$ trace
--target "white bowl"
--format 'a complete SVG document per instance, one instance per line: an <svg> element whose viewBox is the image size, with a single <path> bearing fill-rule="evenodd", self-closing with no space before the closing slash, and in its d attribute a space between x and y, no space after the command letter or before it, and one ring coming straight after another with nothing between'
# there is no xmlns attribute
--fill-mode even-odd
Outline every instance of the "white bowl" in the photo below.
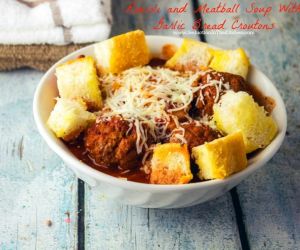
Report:
<svg viewBox="0 0 300 250"><path fill-rule="evenodd" d="M272 114L278 124L279 132L274 140L267 147L256 154L249 160L248 167L244 170L231 176L224 180L212 180L204 182L180 185L158 185L137 183L116 178L96 170L80 161L71 153L61 140L56 138L54 134L50 131L46 124L47 119L55 104L54 99L58 94L56 83L55 70L56 66L82 54L87 55L94 55L93 44L72 53L59 61L48 70L42 78L36 90L33 103L33 111L36 124L40 133L52 150L60 156L67 166L71 168L79 178L83 180L91 186L98 189L105 195L126 204L150 208L175 208L191 206L197 204L213 199L223 194L238 184L256 170L263 166L276 153L283 141L286 131L287 121L285 105L278 91L269 79L259 70L252 66L249 75L249 82L259 88L261 92L275 99L276 106ZM147 36L147 42L153 55L160 57L162 46L170 42L178 46L183 42L181 38L158 36Z"/></svg>

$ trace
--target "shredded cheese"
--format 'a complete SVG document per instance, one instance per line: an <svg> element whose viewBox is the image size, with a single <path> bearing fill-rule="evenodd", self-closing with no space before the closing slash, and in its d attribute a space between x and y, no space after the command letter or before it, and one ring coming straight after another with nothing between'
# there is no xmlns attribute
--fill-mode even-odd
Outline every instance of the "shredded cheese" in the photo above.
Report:
<svg viewBox="0 0 300 250"><path fill-rule="evenodd" d="M196 101L196 105L198 105L201 100L202 104L205 104L204 99L203 90L204 90L208 87L215 87L216 93L216 94L214 97L214 103L216 103L218 102L220 98L220 94L222 90L226 91L230 89L230 86L228 82L225 83L225 81L224 77L220 77L220 80L212 79L211 78L210 74L207 74L207 83L200 86L199 94L197 99ZM212 72L213 75L218 74L218 72Z"/></svg>
<svg viewBox="0 0 300 250"><path fill-rule="evenodd" d="M223 82L209 79L207 84L194 87L193 83L198 80L200 76L209 71L188 72L182 73L165 68L153 68L150 66L139 67L131 68L119 74L108 74L100 77L102 91L106 97L104 100L104 108L105 112L100 113L102 117L111 117L117 115L135 125L137 136L136 147L139 154L144 149L148 149L147 143L148 133L157 141L168 138L173 134L178 139L183 143L187 143L184 137L184 130L181 126L176 116L172 115L172 112L188 109L194 97L194 93L199 91L199 95L198 99L203 102L203 95L202 91L209 86L216 86L216 94L215 100L218 101ZM167 134L167 127L172 118L177 127L171 134ZM132 124L128 131L130 131L133 125Z"/></svg>

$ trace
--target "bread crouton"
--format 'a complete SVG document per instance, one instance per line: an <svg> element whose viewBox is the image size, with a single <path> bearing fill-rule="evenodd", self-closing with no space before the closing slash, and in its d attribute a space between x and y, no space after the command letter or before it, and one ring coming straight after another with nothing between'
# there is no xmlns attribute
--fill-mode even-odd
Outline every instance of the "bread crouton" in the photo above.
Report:
<svg viewBox="0 0 300 250"><path fill-rule="evenodd" d="M150 52L146 42L145 36L144 32L140 30L130 32L116 36L104 41L97 43L94 47L97 64L98 69L101 74L110 73L119 73L122 71L132 67L141 66L148 64L150 60Z"/></svg>
<svg viewBox="0 0 300 250"><path fill-rule="evenodd" d="M217 71L226 72L242 76L245 80L247 77L248 71L250 64L250 62L247 55L243 49L239 48L235 50L212 50L213 57L209 65L209 67L210 67Z"/></svg>
<svg viewBox="0 0 300 250"><path fill-rule="evenodd" d="M162 48L161 55L162 53L162 59L167 60L168 60L172 57L173 57L177 50L177 47L173 44L165 44Z"/></svg>
<svg viewBox="0 0 300 250"><path fill-rule="evenodd" d="M56 70L57 84L59 92L60 97L65 98L74 99L79 98L86 102L88 109L94 110L98 110L102 107L102 102L101 93L99 87L99 83L96 70L95 63L94 59L90 56L86 56L69 61L57 67Z"/></svg>
<svg viewBox="0 0 300 250"><path fill-rule="evenodd" d="M84 102L79 100L74 100L59 98L57 98L57 102L47 122L47 124L51 130L55 133L58 138L63 138L66 142L76 138L89 124L95 120L95 114L86 111L87 108Z"/></svg>
<svg viewBox="0 0 300 250"><path fill-rule="evenodd" d="M277 133L277 126L271 115L269 117L263 107L258 105L254 100L252 96L245 92L237 92L229 91L222 96L220 102L213 106L214 113L213 118L218 129L222 131L226 134L230 134L238 131L242 132L246 148L246 152L249 153L259 148L264 148L270 143Z"/></svg>
<svg viewBox="0 0 300 250"><path fill-rule="evenodd" d="M150 183L155 184L184 184L189 182L193 177L190 168L190 158L188 150L186 145L182 145L178 143L168 143L162 144L157 145L154 149L153 157L151 161L151 166Z"/></svg>
<svg viewBox="0 0 300 250"><path fill-rule="evenodd" d="M194 40L185 38L183 41L182 45L180 47L176 52L173 57L170 58L166 63L167 67L172 69L181 71L186 70L198 70L202 68L200 67L207 67L212 57L211 50L208 46L207 44Z"/></svg>
<svg viewBox="0 0 300 250"><path fill-rule="evenodd" d="M237 132L232 134L225 137L221 138L215 140L193 148L192 151L192 155L196 162L199 168L199 178L202 180L219 179L223 179L229 176L234 173L239 172L247 166L247 161L244 142L243 141L243 136L241 132Z"/></svg>

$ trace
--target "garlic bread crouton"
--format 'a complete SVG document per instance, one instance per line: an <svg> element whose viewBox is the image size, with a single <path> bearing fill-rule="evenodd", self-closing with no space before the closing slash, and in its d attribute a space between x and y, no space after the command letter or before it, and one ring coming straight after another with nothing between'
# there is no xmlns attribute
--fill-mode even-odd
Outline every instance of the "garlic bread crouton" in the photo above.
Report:
<svg viewBox="0 0 300 250"><path fill-rule="evenodd" d="M234 74L242 76L245 80L247 78L248 70L249 70L250 62L248 57L246 53L242 48L239 48L235 50L212 50L213 57L209 65L211 68L217 71L225 72Z"/></svg>
<svg viewBox="0 0 300 250"><path fill-rule="evenodd" d="M94 45L94 49L97 63L97 67L100 73L104 74L107 73L119 73L122 71L132 67L141 66L148 64L150 60L150 52L146 41L144 32L140 30L130 32L116 36L102 42L100 42Z"/></svg>
<svg viewBox="0 0 300 250"><path fill-rule="evenodd" d="M84 102L79 100L74 100L59 98L57 98L57 102L47 122L47 124L51 130L55 133L58 138L63 138L66 142L76 138L91 122L95 121L95 114L86 111L87 108Z"/></svg>
<svg viewBox="0 0 300 250"><path fill-rule="evenodd" d="M202 180L219 179L223 179L229 176L234 173L239 172L247 166L247 161L245 147L243 140L243 136L241 132L236 132L225 137L217 139L199 146L192 148L192 155L195 161L199 168L199 178Z"/></svg>
<svg viewBox="0 0 300 250"><path fill-rule="evenodd" d="M182 71L183 70L198 70L202 68L200 67L207 67L212 57L211 50L206 43L200 42L195 40L184 38L182 44L173 56L166 62L166 66L169 68L176 70Z"/></svg>
<svg viewBox="0 0 300 250"><path fill-rule="evenodd" d="M216 124L217 128L226 134L230 134L240 130L242 133L246 147L246 152L249 153L259 148L265 148L272 140L275 136L278 129L276 124L272 117L267 115L267 114L263 107L259 106L254 100L252 96L245 92L237 92L229 91L222 96L220 101L213 106L214 113L213 118Z"/></svg>
<svg viewBox="0 0 300 250"><path fill-rule="evenodd" d="M190 157L188 152L187 145L182 145L179 143L168 143L156 145L151 162L151 166L150 183L155 184L184 184L189 182L192 180L193 176L191 172L190 165Z"/></svg>
<svg viewBox="0 0 300 250"><path fill-rule="evenodd" d="M172 44L165 44L162 48L161 53L162 59L167 60L168 60L172 57L173 57L176 52L178 48L177 49L176 45Z"/></svg>
<svg viewBox="0 0 300 250"><path fill-rule="evenodd" d="M69 61L57 67L56 70L57 84L59 92L60 97L65 98L74 99L78 98L83 100L87 105L88 109L96 110L100 109L102 105L102 101L101 92L99 88L99 83L94 59L90 56L86 56Z"/></svg>

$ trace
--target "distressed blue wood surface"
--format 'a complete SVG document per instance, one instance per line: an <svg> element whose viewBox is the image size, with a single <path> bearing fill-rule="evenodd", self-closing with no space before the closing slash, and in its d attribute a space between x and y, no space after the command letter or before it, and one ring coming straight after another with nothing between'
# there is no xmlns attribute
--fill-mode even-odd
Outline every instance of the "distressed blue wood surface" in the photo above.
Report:
<svg viewBox="0 0 300 250"><path fill-rule="evenodd" d="M251 62L263 71L274 83L280 92L285 102L288 115L288 133L280 150L268 164L240 184L237 188L241 203L247 235L251 249L300 249L300 143L300 66L299 62L300 54L299 46L300 42L300 14L284 14L273 11L269 16L251 15L241 12L239 16L244 22L252 23L259 17L262 22L276 22L277 28L271 31L259 31L254 35L243 36L239 35L225 36L207 35L207 41L217 46L230 48L241 47L245 48L250 56ZM215 16L207 14L203 18L208 22L217 22L223 19L222 15ZM249 8L250 1L239 1L242 9ZM202 4L207 3L212 6L219 1L201 1ZM260 5L268 6L272 1L263 0ZM281 1L287 3L290 1Z"/></svg>
<svg viewBox="0 0 300 250"><path fill-rule="evenodd" d="M189 208L164 210L158 209L146 209L123 205L109 199L88 188L86 191L86 249L172 249L241 249L240 242L232 204L230 196L225 195L213 201Z"/></svg>
<svg viewBox="0 0 300 250"><path fill-rule="evenodd" d="M0 249L74 249L77 242L77 219L76 206L77 182L72 172L63 166L61 161L48 147L38 133L33 120L32 111L32 102L34 90L43 73L31 70L19 70L0 74L1 95L0 102L0 129L1 133L0 148ZM71 222L66 224L65 219L69 216L65 213L70 213Z"/></svg>

